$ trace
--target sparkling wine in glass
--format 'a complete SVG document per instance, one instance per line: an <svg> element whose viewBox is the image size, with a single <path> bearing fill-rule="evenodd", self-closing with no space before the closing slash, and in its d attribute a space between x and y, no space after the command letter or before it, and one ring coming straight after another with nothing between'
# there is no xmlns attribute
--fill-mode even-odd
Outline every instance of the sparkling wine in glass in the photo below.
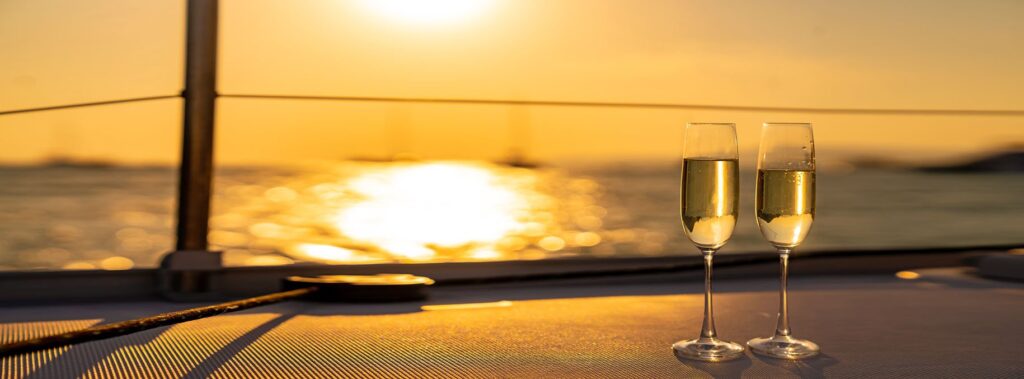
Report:
<svg viewBox="0 0 1024 379"><path fill-rule="evenodd" d="M777 250L780 256L780 300L776 331L772 337L752 339L746 343L756 354L783 359L801 359L819 354L819 347L813 342L792 337L789 321L787 287L788 265L789 256L793 249L802 243L811 227L815 213L815 164L812 125L804 123L765 123L762 129L756 183L755 207L757 223L762 234Z"/></svg>
<svg viewBox="0 0 1024 379"><path fill-rule="evenodd" d="M703 256L705 269L705 288L704 317L699 338L676 342L672 347L677 357L711 362L735 359L743 354L743 345L718 339L714 323L712 293L712 261L714 253L724 245L732 235L737 216L738 188L738 154L735 125L722 123L692 123L687 125L685 132L681 181L680 213L685 234L697 247Z"/></svg>

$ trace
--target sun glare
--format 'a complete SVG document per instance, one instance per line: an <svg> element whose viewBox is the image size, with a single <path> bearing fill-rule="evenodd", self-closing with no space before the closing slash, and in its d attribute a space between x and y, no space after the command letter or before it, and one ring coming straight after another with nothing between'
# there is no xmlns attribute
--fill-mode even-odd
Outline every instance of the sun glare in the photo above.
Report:
<svg viewBox="0 0 1024 379"><path fill-rule="evenodd" d="M413 260L432 259L435 253L431 247L454 248L475 245L488 246L523 227L515 215L529 211L528 201L514 189L500 183L500 178L484 168L465 165L436 163L395 168L355 178L349 183L350 190L362 200L349 207L340 210L335 219L338 230L358 241L375 245L402 258Z"/></svg>
<svg viewBox="0 0 1024 379"><path fill-rule="evenodd" d="M405 23L424 25L440 25L449 24L466 20L478 15L490 8L494 4L495 0L364 0L360 3L370 10L386 18Z"/></svg>

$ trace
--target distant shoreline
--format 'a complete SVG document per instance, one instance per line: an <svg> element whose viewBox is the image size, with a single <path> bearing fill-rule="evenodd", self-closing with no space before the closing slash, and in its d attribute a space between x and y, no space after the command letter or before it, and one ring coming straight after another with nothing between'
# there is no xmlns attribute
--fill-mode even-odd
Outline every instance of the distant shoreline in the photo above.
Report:
<svg viewBox="0 0 1024 379"><path fill-rule="evenodd" d="M942 164L917 164L874 157L855 158L847 161L838 161L834 163L854 170L863 169L870 169L932 173L1024 173L1024 150L1007 150L964 161ZM37 162L0 162L0 169L73 169L96 170L119 169L163 169L174 170L179 167L175 163L127 163L94 159L80 159L58 158L52 160ZM526 168L537 168L545 166L575 168L596 167L622 170L641 169L670 164L675 165L676 161L668 159L638 159L634 160L612 160L601 162L590 161L584 162L573 160L547 162L543 165L530 166ZM319 160L299 161L283 164L218 164L217 169L276 169L305 168L322 164L341 163L378 163L383 164L408 161L389 161L369 162L363 159L342 159L337 161ZM435 161L480 162L508 166L507 162L482 159L477 160L461 159L439 159ZM754 168L748 164L748 169Z"/></svg>

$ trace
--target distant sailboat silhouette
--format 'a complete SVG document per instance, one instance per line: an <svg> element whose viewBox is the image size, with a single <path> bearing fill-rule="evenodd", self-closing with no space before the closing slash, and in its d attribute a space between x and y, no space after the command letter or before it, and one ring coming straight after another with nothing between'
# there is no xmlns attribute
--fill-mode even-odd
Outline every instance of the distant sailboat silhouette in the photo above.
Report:
<svg viewBox="0 0 1024 379"><path fill-rule="evenodd" d="M347 160L365 162L385 162L408 161L415 161L419 159L410 152L410 111L407 105L403 104L393 104L387 115L386 125L388 136L390 140L390 150L388 154L381 156L374 155L368 156L354 156L347 158Z"/></svg>
<svg viewBox="0 0 1024 379"><path fill-rule="evenodd" d="M508 134L510 146L504 159L499 161L499 163L513 167L532 168L540 167L540 163L530 160L527 156L528 145L530 140L530 116L528 106L520 105L514 105L509 107L508 114Z"/></svg>

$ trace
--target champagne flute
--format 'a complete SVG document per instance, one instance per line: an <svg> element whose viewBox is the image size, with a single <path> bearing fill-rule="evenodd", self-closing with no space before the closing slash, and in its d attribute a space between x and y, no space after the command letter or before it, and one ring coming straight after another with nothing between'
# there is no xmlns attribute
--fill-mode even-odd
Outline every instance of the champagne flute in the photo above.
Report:
<svg viewBox="0 0 1024 379"><path fill-rule="evenodd" d="M738 153L735 126L730 123L689 123L685 129L681 186L681 216L685 234L697 247L703 255L705 270L704 318L699 339L677 341L672 347L677 357L711 362L735 359L742 355L744 347L739 344L718 339L714 323L712 295L712 255L725 244L731 236L736 222L738 194Z"/></svg>
<svg viewBox="0 0 1024 379"><path fill-rule="evenodd" d="M812 125L804 123L764 123L759 151L755 206L757 222L762 235L777 249L780 256L780 300L776 331L773 337L751 339L747 344L753 352L770 357L786 359L801 359L819 354L819 347L811 341L792 338L788 312L787 281L789 256L793 249L802 243L810 228L815 214L815 164Z"/></svg>

